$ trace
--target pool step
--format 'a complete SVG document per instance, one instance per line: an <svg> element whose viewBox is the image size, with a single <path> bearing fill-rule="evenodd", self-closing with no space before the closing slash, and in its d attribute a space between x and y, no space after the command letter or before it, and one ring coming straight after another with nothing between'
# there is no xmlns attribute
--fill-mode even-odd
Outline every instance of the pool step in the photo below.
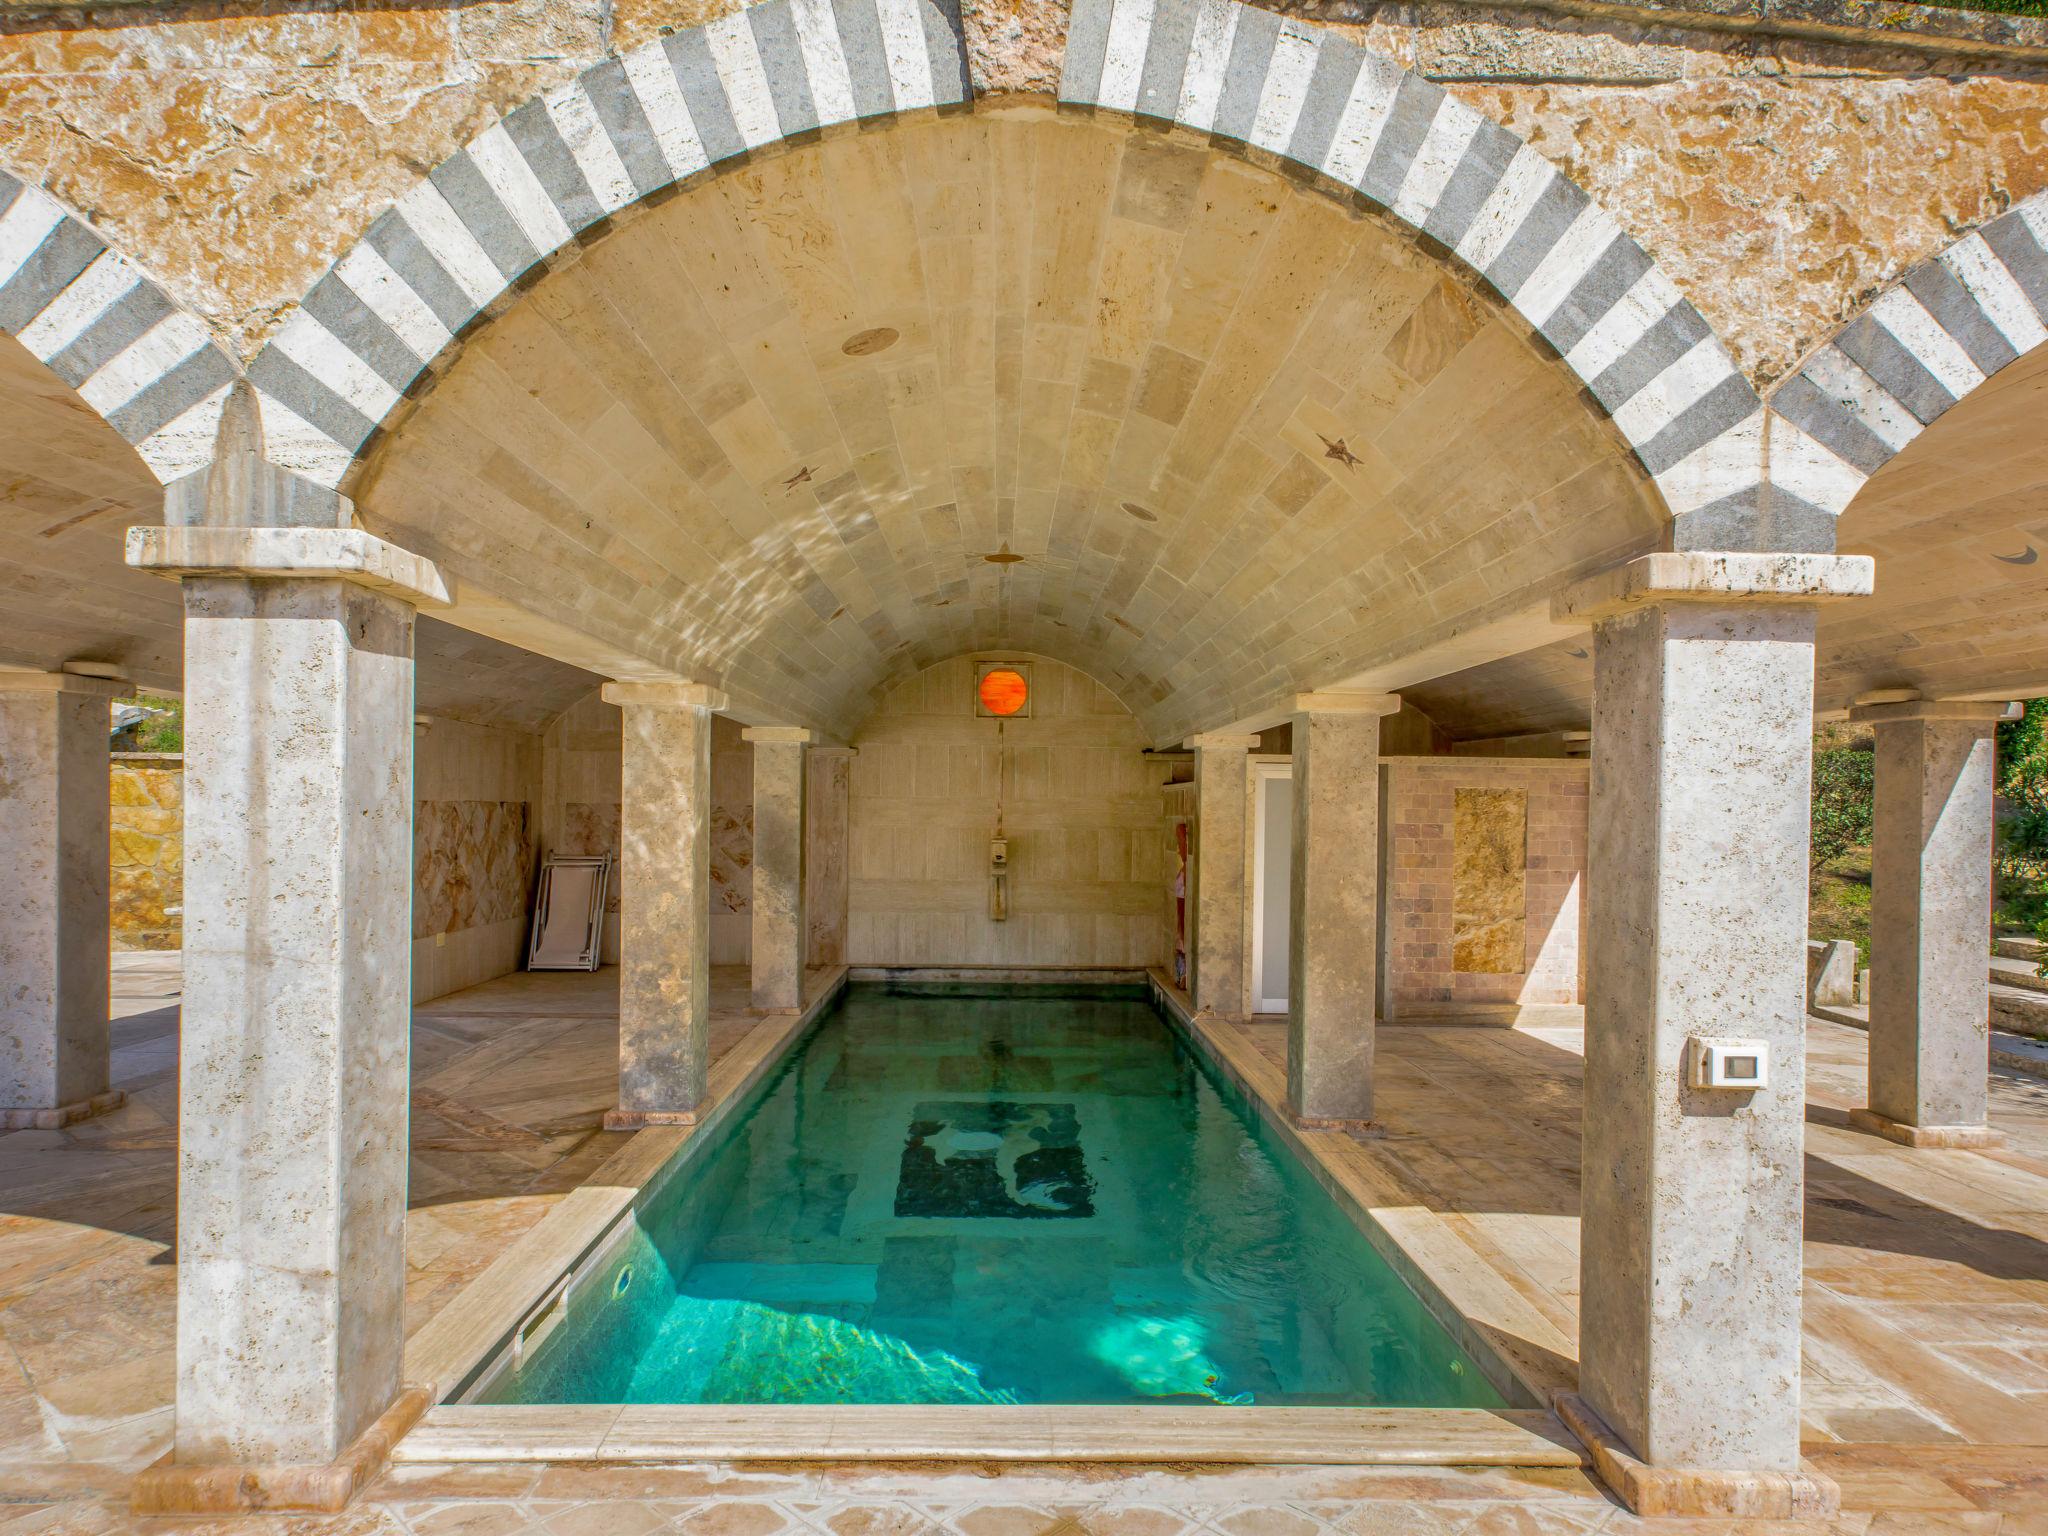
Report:
<svg viewBox="0 0 2048 1536"><path fill-rule="evenodd" d="M548 1462L639 1463L730 1461L1089 1461L1258 1464L1584 1466L1587 1455L1553 1415L1542 1410L1024 1406L944 1406L446 1405L432 1409L397 1447L393 1460L404 1463Z"/></svg>

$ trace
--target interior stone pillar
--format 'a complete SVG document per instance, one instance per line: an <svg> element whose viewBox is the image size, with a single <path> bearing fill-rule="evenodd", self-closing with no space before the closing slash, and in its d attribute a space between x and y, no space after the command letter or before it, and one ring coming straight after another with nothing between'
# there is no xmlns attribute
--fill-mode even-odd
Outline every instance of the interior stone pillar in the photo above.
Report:
<svg viewBox="0 0 2048 1536"><path fill-rule="evenodd" d="M1872 562L1851 557L1668 553L1646 556L1561 594L1553 617L1594 621L1595 683L1588 898L1589 965L1582 1159L1581 1396L1559 1404L1632 1509L1755 1516L1820 1514L1838 1501L1832 1483L1799 1470L1805 935L1815 613L1818 600L1869 591ZM1756 1041L1767 1057L1767 1087L1742 1090L1691 1086L1692 1041L1707 1038Z"/></svg>
<svg viewBox="0 0 2048 1536"><path fill-rule="evenodd" d="M1852 1122L1896 1141L1915 1146L1985 1146L1999 1139L1986 1125L1989 1033L1987 963L1990 927L1995 723L2006 712L2004 704L1967 701L1908 701L1857 707L1850 717L1875 727L1875 772L1868 1108L1852 1111Z"/></svg>
<svg viewBox="0 0 2048 1536"><path fill-rule="evenodd" d="M854 749L843 747L812 747L807 760L807 888L808 964L815 966L835 966L846 962L849 900L850 772Z"/></svg>
<svg viewBox="0 0 2048 1536"><path fill-rule="evenodd" d="M750 953L752 1006L761 1011L796 1011L802 1007L807 941L806 904L806 754L815 733L800 728L754 727L741 732L753 749L752 771L754 815Z"/></svg>
<svg viewBox="0 0 2048 1536"><path fill-rule="evenodd" d="M400 1413L405 1267L415 604L447 598L433 565L351 527L177 527L130 530L129 563L185 579L184 988L181 1049L176 1464L137 1481L137 1506L174 1510L293 1505L310 1484L252 1493L276 1467L335 1462L382 1417Z"/></svg>
<svg viewBox="0 0 2048 1536"><path fill-rule="evenodd" d="M605 684L601 695L623 711L620 1030L620 1104L604 1121L612 1130L694 1122L708 1078L709 952L709 836L711 715L726 705L724 694L687 681Z"/></svg>
<svg viewBox="0 0 2048 1536"><path fill-rule="evenodd" d="M1194 752L1195 816L1196 829L1190 947L1190 990L1195 1008L1230 1015L1247 1013L1247 964L1249 896L1249 863L1246 845L1248 753L1259 744L1257 735L1209 732L1189 739Z"/></svg>
<svg viewBox="0 0 2048 1536"><path fill-rule="evenodd" d="M1401 708L1397 695L1335 692L1297 696L1292 721L1292 845L1289 936L1288 1079L1290 1111L1303 1124L1364 1126L1372 1120L1377 972L1379 838L1379 720Z"/></svg>
<svg viewBox="0 0 2048 1536"><path fill-rule="evenodd" d="M0 671L0 859L8 874L0 896L0 1129L60 1128L122 1102L109 1078L109 702L123 690L117 681L60 673Z"/></svg>

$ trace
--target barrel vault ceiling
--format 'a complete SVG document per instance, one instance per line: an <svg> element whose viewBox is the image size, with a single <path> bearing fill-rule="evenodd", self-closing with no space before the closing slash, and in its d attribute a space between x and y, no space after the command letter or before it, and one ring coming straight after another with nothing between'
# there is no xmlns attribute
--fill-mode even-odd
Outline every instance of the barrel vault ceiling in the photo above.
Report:
<svg viewBox="0 0 2048 1536"><path fill-rule="evenodd" d="M1840 552L1876 557L1876 594L1823 609L1816 642L1816 708L1844 710L1861 694L1882 689L1912 688L1929 697L2048 696L2048 432L2048 347L2005 368L1939 419L1873 476L1843 514L1837 539ZM1585 727L1591 718L1593 670L1586 641L1565 641L1404 691L1453 735L1467 737Z"/></svg>
<svg viewBox="0 0 2048 1536"><path fill-rule="evenodd" d="M182 689L182 608L176 583L126 568L122 556L126 528L161 521L162 489L140 457L80 397L10 337L0 336L0 666L52 670L76 661L109 663L144 689L175 693ZM601 681L586 672L423 618L417 631L417 706L425 714L537 730Z"/></svg>
<svg viewBox="0 0 2048 1536"><path fill-rule="evenodd" d="M1664 520L1658 497L1571 379L1443 263L1368 217L1244 160L1107 119L1028 114L933 117L827 139L701 183L618 227L472 337L443 376L385 436L350 486L365 524L518 605L729 692L752 714L851 732L890 683L945 656L1009 646L1069 661L1116 690L1159 742L1251 714L1291 690L1336 681L1401 648L1420 630L1540 592L1561 576L1656 542Z"/></svg>

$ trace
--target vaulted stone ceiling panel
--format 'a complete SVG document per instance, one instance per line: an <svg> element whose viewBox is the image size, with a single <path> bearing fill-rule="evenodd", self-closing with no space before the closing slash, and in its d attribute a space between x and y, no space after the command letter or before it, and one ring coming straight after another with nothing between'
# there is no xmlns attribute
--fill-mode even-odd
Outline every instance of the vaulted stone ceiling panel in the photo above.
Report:
<svg viewBox="0 0 2048 1536"><path fill-rule="evenodd" d="M1254 712L1289 690L1334 681L1403 646L1417 630L1542 591L1559 576L1656 541L1664 519L1654 491L1570 378L1449 267L1374 220L1240 158L1116 121L1034 113L928 118L826 139L701 183L615 230L481 331L377 448L354 489L365 522L505 595L771 712L846 732L895 679L961 651L1015 646L1070 661L1120 691L1158 741Z"/></svg>

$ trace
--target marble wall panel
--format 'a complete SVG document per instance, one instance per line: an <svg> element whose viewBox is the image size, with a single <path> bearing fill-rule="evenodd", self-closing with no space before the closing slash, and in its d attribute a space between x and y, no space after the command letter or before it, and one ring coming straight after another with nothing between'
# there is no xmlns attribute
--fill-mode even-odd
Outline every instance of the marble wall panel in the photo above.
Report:
<svg viewBox="0 0 2048 1536"><path fill-rule="evenodd" d="M414 819L415 885L413 937L423 938L521 918L527 909L536 852L535 827L526 801L426 800L416 802Z"/></svg>
<svg viewBox="0 0 2048 1536"><path fill-rule="evenodd" d="M1525 790L1458 786L1453 793L1453 894L1452 925L1453 971L1460 973L1522 975L1525 971L1526 858L1528 797Z"/></svg>

